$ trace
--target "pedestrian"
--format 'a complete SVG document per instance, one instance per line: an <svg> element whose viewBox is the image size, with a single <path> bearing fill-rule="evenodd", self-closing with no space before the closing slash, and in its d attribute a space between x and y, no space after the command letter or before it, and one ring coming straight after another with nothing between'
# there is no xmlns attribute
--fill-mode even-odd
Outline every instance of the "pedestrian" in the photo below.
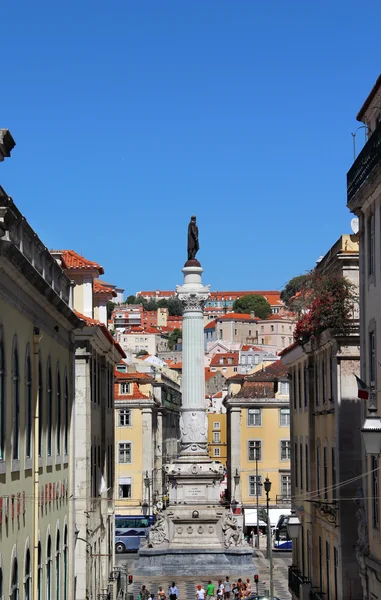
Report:
<svg viewBox="0 0 381 600"><path fill-rule="evenodd" d="M245 596L247 597L251 595L252 590L250 580L248 577L246 581L246 585Z"/></svg>
<svg viewBox="0 0 381 600"><path fill-rule="evenodd" d="M148 599L150 596L150 594L145 585L142 585L140 592L138 596L138 600L148 600Z"/></svg>
<svg viewBox="0 0 381 600"><path fill-rule="evenodd" d="M164 591L163 590L162 586L160 586L157 594L158 598L158 600L166 600L166 595Z"/></svg>
<svg viewBox="0 0 381 600"><path fill-rule="evenodd" d="M205 600L205 592L204 588L200 585L197 585L196 596L196 600Z"/></svg>
<svg viewBox="0 0 381 600"><path fill-rule="evenodd" d="M169 596L169 600L177 600L178 596L178 589L175 582L172 582L172 584L169 588L169 593L168 591Z"/></svg>
<svg viewBox="0 0 381 600"><path fill-rule="evenodd" d="M223 600L224 596L224 585L221 579L219 580L218 581L217 596L218 600Z"/></svg>
<svg viewBox="0 0 381 600"><path fill-rule="evenodd" d="M229 577L230 576L226 576L224 584L224 598L225 600L229 600L230 598L231 589L231 585Z"/></svg>
<svg viewBox="0 0 381 600"><path fill-rule="evenodd" d="M214 585L210 579L208 582L208 584L206 590L206 600L214 600L214 595L215 589Z"/></svg>

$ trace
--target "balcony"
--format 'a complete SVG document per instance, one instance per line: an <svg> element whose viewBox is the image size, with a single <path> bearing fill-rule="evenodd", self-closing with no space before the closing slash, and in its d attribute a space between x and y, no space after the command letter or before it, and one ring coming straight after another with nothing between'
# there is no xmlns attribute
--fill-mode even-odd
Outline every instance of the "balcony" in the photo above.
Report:
<svg viewBox="0 0 381 600"><path fill-rule="evenodd" d="M305 578L301 574L301 573L296 566L290 565L288 573L288 586L290 591L298 598L300 598L300 588L301 584L305 583Z"/></svg>
<svg viewBox="0 0 381 600"><path fill-rule="evenodd" d="M324 596L321 592L317 592L316 590L311 589L310 592L309 596L309 600L324 600Z"/></svg>
<svg viewBox="0 0 381 600"><path fill-rule="evenodd" d="M372 172L379 163L381 163L381 121L372 134L347 174L347 203L349 204L352 199L359 190L364 184Z"/></svg>

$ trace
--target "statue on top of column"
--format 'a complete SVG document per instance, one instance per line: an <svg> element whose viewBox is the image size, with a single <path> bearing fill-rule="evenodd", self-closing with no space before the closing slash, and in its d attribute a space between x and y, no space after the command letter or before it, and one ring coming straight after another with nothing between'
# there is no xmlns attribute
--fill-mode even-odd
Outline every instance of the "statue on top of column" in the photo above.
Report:
<svg viewBox="0 0 381 600"><path fill-rule="evenodd" d="M193 215L188 226L188 244L187 248L188 254L188 260L194 260L199 249L198 232L198 227L196 223L196 216Z"/></svg>

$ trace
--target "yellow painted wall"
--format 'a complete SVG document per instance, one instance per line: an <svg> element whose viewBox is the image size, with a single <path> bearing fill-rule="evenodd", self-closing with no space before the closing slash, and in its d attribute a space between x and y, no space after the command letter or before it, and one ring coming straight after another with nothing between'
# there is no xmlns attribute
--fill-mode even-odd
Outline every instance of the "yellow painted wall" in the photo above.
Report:
<svg viewBox="0 0 381 600"><path fill-rule="evenodd" d="M227 458L227 417L226 413L207 413L208 421L208 452L210 457L214 460L222 462L226 468ZM214 442L213 439L213 432L220 432L220 443ZM218 448L220 452L220 456L215 456L214 451L215 448ZM219 428L212 427L214 423L219 423Z"/></svg>
<svg viewBox="0 0 381 600"><path fill-rule="evenodd" d="M261 460L258 461L258 475L262 477L262 483L267 475L272 483L270 495L270 503L274 505L277 496L281 496L281 472L290 473L290 460L281 460L281 440L290 440L290 432L289 427L280 426L280 407L262 407L262 422L261 426L248 426L248 410L245 408L241 408L241 431L239 432L241 443L241 483L242 500L243 504L252 503L255 497L249 495L249 475L256 475L256 460L250 461L248 458L248 444L249 440L256 440L261 441L262 451ZM262 485L262 494L259 498L259 503L266 503L266 498ZM247 408L256 408L257 405L250 403ZM234 431L231 435L235 435Z"/></svg>
<svg viewBox="0 0 381 600"><path fill-rule="evenodd" d="M116 449L115 472L115 483L116 487L115 494L115 510L116 514L141 514L141 510L136 509L132 511L129 507L141 506L142 500L142 484L143 458L142 435L142 413L140 409L131 409L132 414L131 422L131 426L119 426L118 401L116 401L115 430L115 445ZM128 464L119 464L118 444L123 441L132 443L132 462ZM118 485L119 477L132 477L132 485L131 498L118 499L119 494ZM126 407L126 403L123 403L123 407Z"/></svg>

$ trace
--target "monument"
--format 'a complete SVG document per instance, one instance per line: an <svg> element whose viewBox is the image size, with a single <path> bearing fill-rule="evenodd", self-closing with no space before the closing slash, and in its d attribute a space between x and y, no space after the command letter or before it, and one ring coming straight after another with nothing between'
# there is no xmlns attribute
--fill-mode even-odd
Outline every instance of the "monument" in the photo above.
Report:
<svg viewBox="0 0 381 600"><path fill-rule="evenodd" d="M203 286L202 279L203 270L196 256L199 246L196 217L192 216L188 228L188 259L183 268L184 283L176 288L177 296L183 304L182 369L182 403L180 420L181 442L180 454L174 462L165 466L165 470L169 484L169 500L167 508L158 514L155 524L151 527L147 544L140 549L135 571L136 575L163 574L174 575L203 574L216 574L225 575L230 572L241 573L253 570L252 549L244 540L242 530L230 509L220 504L220 482L223 478L224 470L223 464L208 457L207 447L208 425L205 394L204 355L204 331L203 308L209 296L209 286Z"/></svg>

